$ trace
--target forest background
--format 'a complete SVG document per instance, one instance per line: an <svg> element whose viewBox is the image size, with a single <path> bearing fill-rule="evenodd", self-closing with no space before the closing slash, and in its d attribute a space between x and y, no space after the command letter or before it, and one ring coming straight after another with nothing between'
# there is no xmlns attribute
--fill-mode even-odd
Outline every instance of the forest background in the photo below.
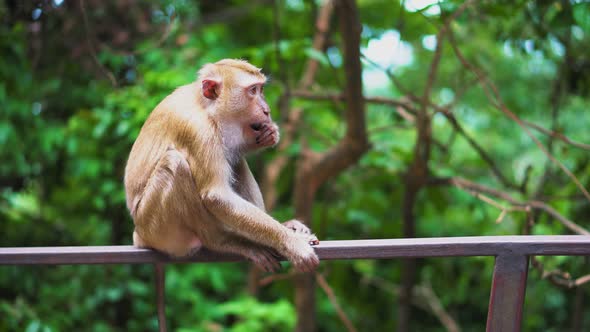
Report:
<svg viewBox="0 0 590 332"><path fill-rule="evenodd" d="M176 87L192 82L200 65L224 58L248 59L272 78L264 92L283 133L279 147L250 157L250 163L262 187L268 209L279 221L297 217L306 221L322 240L524 234L590 234L590 134L590 2L577 0L514 1L258 0L192 1L4 0L0 6L0 246L106 245L131 243L132 222L126 209L122 178L129 150L149 112ZM168 323L173 331L483 331L485 323L493 265L493 257L378 261L370 260L323 262L315 275L294 275L287 267L278 275L265 275L244 263L172 265L167 267ZM122 265L118 266L0 267L0 331L156 331L152 266ZM590 331L590 263L587 257L532 257L523 320L523 331Z"/></svg>

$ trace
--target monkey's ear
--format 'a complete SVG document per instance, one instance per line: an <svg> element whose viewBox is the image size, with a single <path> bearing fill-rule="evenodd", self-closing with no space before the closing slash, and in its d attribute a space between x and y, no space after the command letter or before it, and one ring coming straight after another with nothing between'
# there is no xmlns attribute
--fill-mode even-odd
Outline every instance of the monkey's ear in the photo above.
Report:
<svg viewBox="0 0 590 332"><path fill-rule="evenodd" d="M219 83L213 80L207 80L207 79L202 81L202 87L203 95L207 98L213 100L217 99L219 95L220 85Z"/></svg>

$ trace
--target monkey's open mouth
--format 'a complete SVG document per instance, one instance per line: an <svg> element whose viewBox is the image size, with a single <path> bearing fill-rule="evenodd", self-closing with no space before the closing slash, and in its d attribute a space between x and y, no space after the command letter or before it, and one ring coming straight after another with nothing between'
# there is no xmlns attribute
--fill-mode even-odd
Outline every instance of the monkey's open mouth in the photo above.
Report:
<svg viewBox="0 0 590 332"><path fill-rule="evenodd" d="M250 127L255 131L260 131L258 130L262 129L262 123L253 123L255 124L251 124Z"/></svg>

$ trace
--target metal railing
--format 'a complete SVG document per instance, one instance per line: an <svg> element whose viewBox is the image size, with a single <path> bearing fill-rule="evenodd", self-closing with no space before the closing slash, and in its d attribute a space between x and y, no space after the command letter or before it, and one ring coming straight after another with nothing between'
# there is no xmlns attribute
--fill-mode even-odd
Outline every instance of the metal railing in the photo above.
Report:
<svg viewBox="0 0 590 332"><path fill-rule="evenodd" d="M580 255L590 256L590 236L571 235L573 236L492 236L368 240L334 241L324 241L314 248L321 260L417 258L440 257L495 256L495 264L491 288L486 329L489 332L505 332L520 331L526 286L529 256L544 256L559 255L576 256ZM244 260L240 257L202 250L192 257L183 259L175 259L151 250L135 248L131 246L82 246L80 247L34 247L0 248L0 265L45 265L68 264L154 264L156 272L156 286L158 317L161 331L166 331L164 281L165 263L227 262Z"/></svg>

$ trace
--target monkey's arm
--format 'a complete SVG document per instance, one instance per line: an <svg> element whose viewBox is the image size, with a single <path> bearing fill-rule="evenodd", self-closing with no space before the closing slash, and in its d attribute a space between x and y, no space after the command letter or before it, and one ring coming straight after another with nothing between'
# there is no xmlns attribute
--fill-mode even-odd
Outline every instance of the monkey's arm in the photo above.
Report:
<svg viewBox="0 0 590 332"><path fill-rule="evenodd" d="M249 167L245 158L241 158L241 159L234 169L235 183L234 187L237 193L246 200L250 202L262 210L266 211L261 191Z"/></svg>
<svg viewBox="0 0 590 332"><path fill-rule="evenodd" d="M232 188L227 188L223 186L219 186L211 189L203 194L202 200L204 205L209 212L215 216L218 221L224 224L225 228L234 233L242 236L254 242L270 246L282 253L285 248L281 247L283 242L287 240L291 235L285 227L262 210L236 193Z"/></svg>
<svg viewBox="0 0 590 332"><path fill-rule="evenodd" d="M266 211L261 191L256 181L249 168L245 158L242 158L240 162L236 167L234 171L235 175L236 183L234 186L236 192L246 200L252 203L264 211ZM306 225L299 221L294 219L282 223L283 226L295 232L310 235L310 244L319 245L319 240L317 238Z"/></svg>
<svg viewBox="0 0 590 332"><path fill-rule="evenodd" d="M262 210L244 199L228 187L218 186L203 194L203 203L207 210L216 217L217 221L223 223L224 228L236 235L241 236L256 243L270 247L289 259L300 271L312 271L318 265L319 260L309 243L311 239L310 235L297 233L283 226Z"/></svg>

